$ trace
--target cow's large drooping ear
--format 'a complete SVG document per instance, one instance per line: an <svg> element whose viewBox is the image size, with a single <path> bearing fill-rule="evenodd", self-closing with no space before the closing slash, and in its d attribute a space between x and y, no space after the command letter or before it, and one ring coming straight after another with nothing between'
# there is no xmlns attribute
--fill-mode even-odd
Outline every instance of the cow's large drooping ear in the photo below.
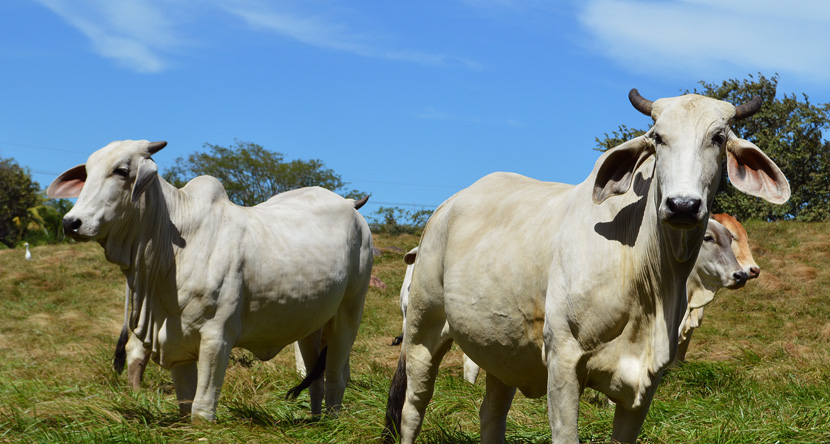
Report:
<svg viewBox="0 0 830 444"><path fill-rule="evenodd" d="M730 132L727 147L727 169L729 180L739 190L750 195L762 198L774 204L783 204L790 198L790 188L786 178L777 165L754 144L746 140L738 138Z"/></svg>
<svg viewBox="0 0 830 444"><path fill-rule="evenodd" d="M48 198L75 198L79 196L87 177L85 164L81 164L66 171L55 179L46 190Z"/></svg>
<svg viewBox="0 0 830 444"><path fill-rule="evenodd" d="M627 192L631 185L634 173L645 160L654 153L653 143L644 135L628 141L610 150L598 160L598 168L593 191L593 200L595 204L601 203L610 196L619 195Z"/></svg>
<svg viewBox="0 0 830 444"><path fill-rule="evenodd" d="M419 248L417 247L416 247L405 254L404 258L404 262L408 265L412 265L415 262Z"/></svg>
<svg viewBox="0 0 830 444"><path fill-rule="evenodd" d="M158 173L158 169L156 164L151 158L145 158L140 161L133 186L131 196L132 202L136 202L144 191L157 179Z"/></svg>

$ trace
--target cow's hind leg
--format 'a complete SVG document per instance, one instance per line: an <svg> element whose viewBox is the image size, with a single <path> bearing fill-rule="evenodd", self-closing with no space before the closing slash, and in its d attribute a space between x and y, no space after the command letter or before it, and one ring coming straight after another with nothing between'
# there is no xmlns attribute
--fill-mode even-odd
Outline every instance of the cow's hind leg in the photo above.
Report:
<svg viewBox="0 0 830 444"><path fill-rule="evenodd" d="M482 444L501 444L504 440L506 428L506 418L517 388L507 386L501 381L488 372L485 376L486 384L486 393L480 411L481 433L481 440Z"/></svg>
<svg viewBox="0 0 830 444"><path fill-rule="evenodd" d="M419 433L422 424L426 408L433 394L435 381L441 360L449 349L452 343L444 316L432 318L428 324L423 316L420 325L409 325L406 333L404 345L406 356L406 376L407 380L405 400L402 409L401 416L400 435L402 444L412 444Z"/></svg>
<svg viewBox="0 0 830 444"><path fill-rule="evenodd" d="M326 339L327 349L325 377L325 401L327 413L336 414L341 409L343 397L350 373L349 358L351 350L357 334L362 314L365 295L365 290L346 294L343 299L335 317L327 323L323 330Z"/></svg>
<svg viewBox="0 0 830 444"><path fill-rule="evenodd" d="M319 329L307 337L301 339L295 343L295 353L299 354L300 358L296 358L299 370L299 363L302 362L304 367L303 372L304 375L309 375L314 367L319 356L321 347L322 329ZM310 403L312 415L320 415L322 411L322 403L324 388L324 378L321 377L311 383L309 390Z"/></svg>

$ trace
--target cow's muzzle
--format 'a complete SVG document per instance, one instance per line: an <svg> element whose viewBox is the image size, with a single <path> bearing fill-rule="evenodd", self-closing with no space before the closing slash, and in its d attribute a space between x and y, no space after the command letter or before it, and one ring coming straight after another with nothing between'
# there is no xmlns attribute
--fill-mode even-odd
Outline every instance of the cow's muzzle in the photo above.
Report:
<svg viewBox="0 0 830 444"><path fill-rule="evenodd" d="M663 222L674 228L681 229L689 229L702 226L703 220L707 214L702 198L695 196L672 196L665 199L664 203L661 209L661 218Z"/></svg>
<svg viewBox="0 0 830 444"><path fill-rule="evenodd" d="M748 277L745 271L741 270L733 273L731 280L726 286L727 288L732 289L737 289L742 287L746 284Z"/></svg>
<svg viewBox="0 0 830 444"><path fill-rule="evenodd" d="M71 238L78 240L86 240L89 239L85 236L80 234L80 229L82 225L81 219L74 217L64 217L62 221L63 226L65 234Z"/></svg>

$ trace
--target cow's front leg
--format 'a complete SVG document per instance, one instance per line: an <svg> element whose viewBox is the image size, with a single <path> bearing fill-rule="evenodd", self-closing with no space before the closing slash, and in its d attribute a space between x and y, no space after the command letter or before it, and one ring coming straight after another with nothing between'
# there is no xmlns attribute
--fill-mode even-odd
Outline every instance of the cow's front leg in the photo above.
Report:
<svg viewBox="0 0 830 444"><path fill-rule="evenodd" d="M481 444L499 444L504 442L506 427L506 419L517 388L508 386L488 372L485 376L486 380L486 390L484 400L481 406L480 410Z"/></svg>
<svg viewBox="0 0 830 444"><path fill-rule="evenodd" d="M209 421L215 421L217 405L226 370L228 365L232 347L223 339L212 339L203 337L200 346L198 364L198 376L195 396L193 401L192 414L192 420L203 419Z"/></svg>
<svg viewBox="0 0 830 444"><path fill-rule="evenodd" d="M619 403L617 404L614 415L612 439L622 443L635 443L639 434L661 378L662 374L661 372L655 379L643 395L639 407L635 409L626 409Z"/></svg>
<svg viewBox="0 0 830 444"><path fill-rule="evenodd" d="M188 417L191 415L192 406L196 391L198 373L196 361L188 363L177 365L171 368L171 373L179 407L181 416Z"/></svg>
<svg viewBox="0 0 830 444"><path fill-rule="evenodd" d="M552 444L574 444L578 443L578 417L579 411L580 385L577 370L577 364L579 356L577 350L570 350L566 347L561 347L553 351L548 351L547 363L548 371L547 398L548 414L552 437Z"/></svg>
<svg viewBox="0 0 830 444"><path fill-rule="evenodd" d="M128 377L129 384L133 390L139 390L146 367L150 359L150 349L146 348L141 340L132 332L130 332L130 337L126 345Z"/></svg>

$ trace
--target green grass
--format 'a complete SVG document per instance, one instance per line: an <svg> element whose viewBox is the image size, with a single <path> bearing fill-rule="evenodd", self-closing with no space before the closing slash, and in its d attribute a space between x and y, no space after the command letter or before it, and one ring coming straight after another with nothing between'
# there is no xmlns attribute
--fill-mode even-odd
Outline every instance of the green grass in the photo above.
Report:
<svg viewBox="0 0 830 444"><path fill-rule="evenodd" d="M179 418L169 373L150 363L141 391L130 392L124 376L114 375L109 364L122 319L123 278L115 266L104 261L102 248L92 244L34 247L32 261L24 261L22 250L0 250L0 443L228 443L269 442L292 443L376 443L382 428L388 386L400 349L388 345L400 331L398 294L404 271L403 254L418 243L416 236L376 236L375 243L385 254L376 260L374 274L387 284L386 290L370 289L361 328L352 357L352 380L345 394L344 409L338 418L311 419L306 393L295 401L286 401L283 394L298 381L290 348L268 362L255 361L246 351L235 351L223 388L215 424L194 424ZM830 443L830 224L786 223L746 223L761 277L740 290L720 292L694 336L686 365L667 371L645 423L641 443ZM461 380L461 353L454 348L445 359L420 437L422 443L478 443L478 408L484 393L483 378L474 386ZM508 420L507 443L544 443L550 440L544 399L528 399L518 394ZM580 441L608 443L614 409L589 389L580 405Z"/></svg>

